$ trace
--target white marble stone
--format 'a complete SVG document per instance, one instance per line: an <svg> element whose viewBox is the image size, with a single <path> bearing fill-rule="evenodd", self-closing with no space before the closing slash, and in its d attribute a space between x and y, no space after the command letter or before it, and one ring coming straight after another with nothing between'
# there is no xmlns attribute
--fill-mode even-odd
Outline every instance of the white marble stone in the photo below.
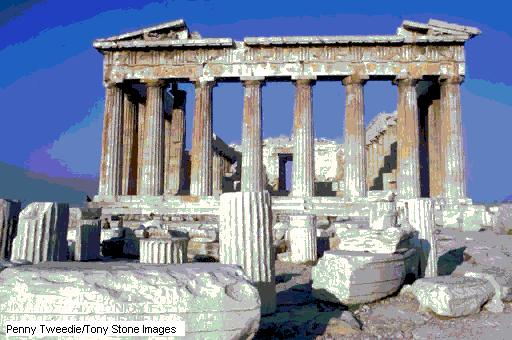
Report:
<svg viewBox="0 0 512 340"><path fill-rule="evenodd" d="M371 229L379 230L383 230L388 228L392 228L396 227L397 223L397 215L396 206L395 202L391 201L378 201L376 202L369 202L370 208L369 223Z"/></svg>
<svg viewBox="0 0 512 340"><path fill-rule="evenodd" d="M484 303L488 301L495 293L493 286L489 281L472 277L439 276L434 278L426 278L415 281L412 286L412 291L419 303L422 309L429 310L441 316L458 317L478 313Z"/></svg>
<svg viewBox="0 0 512 340"><path fill-rule="evenodd" d="M168 238L148 238L140 240L140 263L163 264L181 264L187 262L187 253L188 237L170 237Z"/></svg>
<svg viewBox="0 0 512 340"><path fill-rule="evenodd" d="M316 265L312 268L313 294L317 299L344 304L358 304L376 301L397 291L407 275L406 260L415 254L416 250L412 249L402 253L390 254L374 254L366 252L342 251L338 250L325 252Z"/></svg>
<svg viewBox="0 0 512 340"><path fill-rule="evenodd" d="M220 196L220 208L219 213L220 217L219 230L220 263L240 265L250 279L258 289L261 298L262 314L274 313L276 306L275 272L273 241L271 222L271 204L269 192L243 192L225 193Z"/></svg>
<svg viewBox="0 0 512 340"><path fill-rule="evenodd" d="M315 215L289 215L290 227L289 233L290 255L290 260L294 263L305 263L311 261L316 261L317 257L316 220Z"/></svg>
<svg viewBox="0 0 512 340"><path fill-rule="evenodd" d="M406 200L407 204L407 218L412 227L418 232L420 251L419 250L420 257L421 275L427 277L434 277L438 275L437 263L438 259L437 252L437 244L434 232L435 227L434 210L434 201L428 198L419 198Z"/></svg>
<svg viewBox="0 0 512 340"><path fill-rule="evenodd" d="M28 261L32 263L36 263L48 261L65 261L67 258L67 232L69 217L69 204L48 202L36 202L30 204L20 213L19 218L17 235L14 240L12 248L11 261Z"/></svg>
<svg viewBox="0 0 512 340"><path fill-rule="evenodd" d="M186 339L229 339L252 338L258 328L260 319L260 300L257 292L239 267L209 263L198 263L178 265L154 265L115 262L107 263L92 262L88 263L73 262L75 263L47 263L34 266L23 266L8 268L0 272L0 338L4 332L6 323L13 321L52 321L61 322L76 321L89 322L146 321L170 322L180 320L186 322Z"/></svg>
<svg viewBox="0 0 512 340"><path fill-rule="evenodd" d="M378 230L362 228L337 228L336 233L340 239L339 250L348 251L366 251L371 253L384 254L391 254L395 252L399 249L409 247L410 241L414 236L414 230L407 228L399 228L395 227L382 230Z"/></svg>

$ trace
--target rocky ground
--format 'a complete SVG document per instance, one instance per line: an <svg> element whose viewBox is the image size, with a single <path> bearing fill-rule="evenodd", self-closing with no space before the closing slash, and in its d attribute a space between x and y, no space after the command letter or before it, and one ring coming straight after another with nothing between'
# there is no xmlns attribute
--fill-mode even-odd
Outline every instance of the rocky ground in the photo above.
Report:
<svg viewBox="0 0 512 340"><path fill-rule="evenodd" d="M283 338L310 339L494 339L512 339L512 303L506 303L503 313L493 313L483 309L480 313L458 318L439 317L430 312L420 311L419 304L406 287L395 295L377 302L356 306L344 306L318 301L313 298L311 292L311 265L298 265L277 261L276 266L277 295L278 305L277 313L263 317L256 339ZM453 230L444 230L438 237L440 261L440 270L445 274L452 272L463 262L474 264L498 266L512 271L512 236L498 235L490 231L474 232L461 232Z"/></svg>

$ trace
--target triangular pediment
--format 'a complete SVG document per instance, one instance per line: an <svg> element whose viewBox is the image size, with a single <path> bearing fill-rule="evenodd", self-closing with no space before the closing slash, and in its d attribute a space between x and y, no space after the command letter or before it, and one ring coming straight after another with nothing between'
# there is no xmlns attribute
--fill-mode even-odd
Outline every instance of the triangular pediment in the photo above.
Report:
<svg viewBox="0 0 512 340"><path fill-rule="evenodd" d="M182 40L191 38L191 35L185 22L182 18L177 20L171 21L157 25L152 26L119 35L101 39L97 39L98 42L112 42L136 40L145 40L149 41L162 40Z"/></svg>
<svg viewBox="0 0 512 340"><path fill-rule="evenodd" d="M440 35L463 36L468 39L478 35L482 32L479 29L474 27L455 24L435 19L430 19L427 24L408 20L404 20L401 26L396 34L409 36L410 35L425 35L436 36Z"/></svg>

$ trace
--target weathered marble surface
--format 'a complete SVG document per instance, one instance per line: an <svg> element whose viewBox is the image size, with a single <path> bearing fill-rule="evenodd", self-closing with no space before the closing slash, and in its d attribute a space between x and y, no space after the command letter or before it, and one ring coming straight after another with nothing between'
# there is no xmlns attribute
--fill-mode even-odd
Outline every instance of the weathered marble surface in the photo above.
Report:
<svg viewBox="0 0 512 340"><path fill-rule="evenodd" d="M17 235L13 242L11 258L11 261L28 261L32 263L37 263L47 261L65 261L67 257L67 232L69 217L69 204L49 202L36 202L28 205L19 215L18 230Z"/></svg>
<svg viewBox="0 0 512 340"><path fill-rule="evenodd" d="M365 252L345 251L338 250L325 252L323 256L312 270L313 294L317 299L344 304L354 304L365 303L378 300L397 291L404 280L407 272L405 261L416 253L412 249L404 253L394 254L373 254Z"/></svg>
<svg viewBox="0 0 512 340"><path fill-rule="evenodd" d="M148 238L140 240L140 263L163 264L179 264L187 262L187 253L188 237L169 237L167 238Z"/></svg>
<svg viewBox="0 0 512 340"><path fill-rule="evenodd" d="M420 304L423 309L430 310L437 314L442 316L457 317L478 313L484 303L488 301L495 293L494 287L489 281L472 277L439 276L434 278L426 278L415 281L412 286L412 292Z"/></svg>
<svg viewBox="0 0 512 340"><path fill-rule="evenodd" d="M397 227L380 230L360 228L337 227L336 234L340 239L339 250L348 251L366 251L372 253L387 254L391 254L404 247L408 247L411 239L416 233L411 228L397 228Z"/></svg>
<svg viewBox="0 0 512 340"><path fill-rule="evenodd" d="M290 218L289 241L290 247L290 260L295 263L304 263L310 261L316 261L317 257L317 246L316 223L316 219L314 215L292 215Z"/></svg>
<svg viewBox="0 0 512 340"><path fill-rule="evenodd" d="M271 202L269 192L243 192L225 193L220 196L220 209L218 213L220 216L219 231L220 263L240 265L250 279L258 289L261 298L262 314L269 314L274 312L276 307L275 274L275 270L272 228L271 223L272 217L270 208Z"/></svg>
<svg viewBox="0 0 512 340"><path fill-rule="evenodd" d="M179 265L144 265L136 263L75 263L46 263L33 266L26 266L7 268L0 273L0 337L6 323L14 320L63 321L73 320L90 322L101 321L137 321L150 320L163 322L177 320L185 321L187 339L221 339L250 338L257 330L260 320L260 302L257 290L249 282L241 269L233 266L210 263L198 263ZM19 290L20 286L30 288ZM158 286L158 294L154 293Z"/></svg>

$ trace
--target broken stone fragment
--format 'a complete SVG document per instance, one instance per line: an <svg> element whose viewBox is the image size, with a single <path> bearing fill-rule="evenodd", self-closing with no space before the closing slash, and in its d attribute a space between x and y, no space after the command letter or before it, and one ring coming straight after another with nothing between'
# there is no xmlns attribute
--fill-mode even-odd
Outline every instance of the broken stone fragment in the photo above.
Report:
<svg viewBox="0 0 512 340"><path fill-rule="evenodd" d="M13 242L12 248L11 261L28 261L32 263L36 263L48 261L66 261L68 249L67 246L67 231L69 219L69 204L50 202L35 202L30 204L20 213L18 227L17 235Z"/></svg>
<svg viewBox="0 0 512 340"><path fill-rule="evenodd" d="M489 281L472 277L439 276L434 278L426 278L415 281L412 286L412 292L420 304L421 308L426 310L430 310L436 314L443 316L454 317L458 317L478 313L484 303L488 301L495 293L494 287Z"/></svg>
<svg viewBox="0 0 512 340"><path fill-rule="evenodd" d="M87 322L106 322L150 320L163 323L180 320L185 322L187 339L229 339L252 338L257 330L260 322L260 301L257 290L248 280L241 269L235 266L223 265L212 263L198 263L178 265L153 265L134 263L70 262L66 263L53 263L7 268L0 272L0 337L5 336L5 325L13 321L27 321L32 320L62 322L74 321ZM29 290L16 289L21 285Z"/></svg>
<svg viewBox="0 0 512 340"><path fill-rule="evenodd" d="M387 254L391 254L402 248L409 248L410 240L416 235L415 231L409 228L391 228L380 230L357 228L337 228L336 233L340 239L339 250L348 251L366 251L372 253Z"/></svg>
<svg viewBox="0 0 512 340"><path fill-rule="evenodd" d="M349 304L357 304L375 301L394 293L399 289L405 278L407 271L405 261L415 254L415 250L411 249L401 253L391 254L374 254L366 252L346 251L337 250L324 252L324 255L312 269L313 295L318 299L336 303Z"/></svg>

